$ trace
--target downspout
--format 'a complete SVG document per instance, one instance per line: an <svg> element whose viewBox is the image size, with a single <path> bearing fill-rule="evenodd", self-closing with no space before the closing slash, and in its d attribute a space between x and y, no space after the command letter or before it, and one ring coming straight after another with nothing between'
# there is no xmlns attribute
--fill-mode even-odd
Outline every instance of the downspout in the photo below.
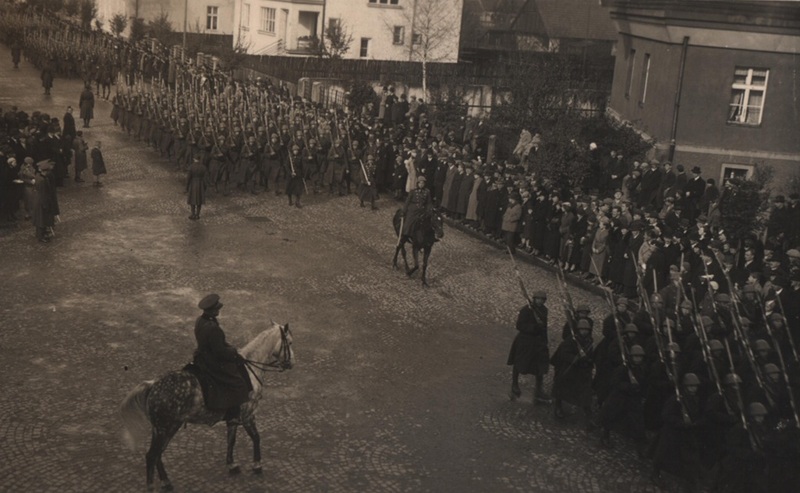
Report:
<svg viewBox="0 0 800 493"><path fill-rule="evenodd" d="M670 138L670 142L668 154L668 161L672 162L674 159L676 144L676 137L678 125L679 112L683 81L684 80L686 56L688 49L689 37L684 35L681 51L678 81L674 105L673 117Z"/></svg>
<svg viewBox="0 0 800 493"><path fill-rule="evenodd" d="M417 0L414 0L412 9L411 28L409 50L409 61L413 61L414 47L414 37L416 17L417 7Z"/></svg>

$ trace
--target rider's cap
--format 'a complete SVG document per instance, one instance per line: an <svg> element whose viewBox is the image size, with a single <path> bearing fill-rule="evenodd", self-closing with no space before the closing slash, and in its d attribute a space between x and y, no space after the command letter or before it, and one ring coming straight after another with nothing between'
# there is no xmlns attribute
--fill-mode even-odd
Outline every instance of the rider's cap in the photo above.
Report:
<svg viewBox="0 0 800 493"><path fill-rule="evenodd" d="M198 303L198 307L203 310L206 311L216 308L222 308L223 305L220 301L220 296L217 294L210 294L205 297Z"/></svg>

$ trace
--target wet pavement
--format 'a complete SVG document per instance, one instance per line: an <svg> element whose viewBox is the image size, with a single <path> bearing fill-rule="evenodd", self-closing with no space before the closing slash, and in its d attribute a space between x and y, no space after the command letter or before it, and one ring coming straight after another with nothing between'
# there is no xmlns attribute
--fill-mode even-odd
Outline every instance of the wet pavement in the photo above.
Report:
<svg viewBox="0 0 800 493"><path fill-rule="evenodd" d="M58 190L62 221L51 244L38 244L30 223L0 229L0 294L3 325L0 335L0 492L124 492L144 490L144 447L129 452L120 441L119 403L136 384L182 366L191 358L196 304L208 292L219 292L225 304L219 321L233 344L241 347L272 320L292 326L296 366L289 372L270 374L257 416L262 439L264 474L229 477L225 471L225 426L191 426L178 432L163 458L177 492L367 492L378 491L471 492L534 491L575 492L658 491L647 482L647 467L621 439L612 451L599 448L597 437L586 433L578 413L558 423L549 407L531 404L532 380L523 380L523 399L509 401L510 370L505 363L522 297L506 254L451 227L433 250L427 290L390 266L395 242L390 220L397 204L383 196L376 211L360 208L355 197L308 196L303 209L288 207L285 197L266 194L211 195L199 221L191 221L183 192L186 176L148 147L129 138L109 119L111 104L99 100L91 127L84 130L87 142L102 140L108 174L101 189L71 181ZM68 104L77 107L81 83L57 78L50 97L43 96L36 70L28 63L11 70L9 50L0 46L0 106L45 111L60 118ZM519 263L529 290L544 289L550 293L552 349L563 323L552 273ZM590 304L598 316L604 311L602 298L573 289L574 302ZM252 444L242 432L235 447L240 464L248 466Z"/></svg>

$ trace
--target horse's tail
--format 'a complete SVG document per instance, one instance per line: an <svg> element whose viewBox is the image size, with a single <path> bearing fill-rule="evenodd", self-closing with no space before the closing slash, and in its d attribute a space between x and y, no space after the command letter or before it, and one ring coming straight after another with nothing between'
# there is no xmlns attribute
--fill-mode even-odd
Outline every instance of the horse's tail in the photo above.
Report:
<svg viewBox="0 0 800 493"><path fill-rule="evenodd" d="M144 381L136 386L125 398L120 406L120 413L123 425L122 440L130 450L135 450L139 444L144 441L151 431L151 425L148 418L147 411L147 400L154 381Z"/></svg>

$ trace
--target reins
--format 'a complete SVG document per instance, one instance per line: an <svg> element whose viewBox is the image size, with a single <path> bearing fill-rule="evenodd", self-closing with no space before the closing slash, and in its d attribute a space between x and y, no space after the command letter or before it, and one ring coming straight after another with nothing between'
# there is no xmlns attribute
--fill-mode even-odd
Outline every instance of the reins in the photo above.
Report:
<svg viewBox="0 0 800 493"><path fill-rule="evenodd" d="M247 369L256 379L263 388L263 382L259 377L255 370L259 370L264 372L271 371L283 372L291 359L291 355L288 340L288 329L286 329L282 326L280 326L281 342L281 357L273 362L270 363L244 359L244 364Z"/></svg>

